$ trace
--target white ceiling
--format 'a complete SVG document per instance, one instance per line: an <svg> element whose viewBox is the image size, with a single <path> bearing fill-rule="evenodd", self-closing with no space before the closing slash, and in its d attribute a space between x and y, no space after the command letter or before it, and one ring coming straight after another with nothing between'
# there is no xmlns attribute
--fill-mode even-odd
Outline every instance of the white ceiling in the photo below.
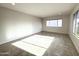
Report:
<svg viewBox="0 0 79 59"><path fill-rule="evenodd" d="M9 3L4 3L0 4L0 6L6 7L14 10L22 12L28 14L39 17L45 17L57 15L65 15L70 14L71 10L73 9L76 4L72 3L17 3L14 5L13 5Z"/></svg>

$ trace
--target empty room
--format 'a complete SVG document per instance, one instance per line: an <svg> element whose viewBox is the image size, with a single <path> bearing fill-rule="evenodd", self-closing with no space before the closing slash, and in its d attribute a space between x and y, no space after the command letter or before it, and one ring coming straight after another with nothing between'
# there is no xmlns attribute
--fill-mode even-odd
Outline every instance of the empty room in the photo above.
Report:
<svg viewBox="0 0 79 59"><path fill-rule="evenodd" d="M77 3L12 3L14 4L10 3L0 3L0 56L79 56L79 4Z"/></svg>

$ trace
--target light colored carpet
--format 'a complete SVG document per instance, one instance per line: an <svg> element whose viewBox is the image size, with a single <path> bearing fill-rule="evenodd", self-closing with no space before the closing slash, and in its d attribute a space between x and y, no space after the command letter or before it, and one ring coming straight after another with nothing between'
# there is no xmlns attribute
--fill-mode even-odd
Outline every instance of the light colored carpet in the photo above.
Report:
<svg viewBox="0 0 79 59"><path fill-rule="evenodd" d="M76 50L72 42L68 36L68 35L63 34L59 34L47 32L41 32L36 34L32 36L31 36L22 40L20 40L20 42L26 42L30 44L32 44L31 47L35 46L37 48L32 50L32 52L35 51L35 53L37 49L37 51L38 52L40 53L42 51L44 52L42 54L40 55L46 56L78 56L79 55ZM33 56L36 55L30 52L29 51L27 47L24 48L26 49L23 49L17 46L11 44L13 44L13 43L9 44L8 43L5 45L1 47L5 47L1 50L5 50L10 52L9 56L10 55L23 56ZM31 51L32 47L31 49L28 44L27 45ZM6 50L6 47L10 48ZM44 51L42 49L41 48L46 49ZM29 40L28 38L29 38L31 39ZM40 37L42 39L39 39ZM37 46L38 47L40 48L38 49ZM36 53L39 54L37 55L39 55L41 54ZM23 45L24 43L21 44ZM37 38L38 36L39 38ZM45 40L46 38L46 42ZM18 42L19 42L18 40L17 43ZM15 41L14 44L15 43L16 43ZM40 51L39 49L40 49L41 49Z"/></svg>

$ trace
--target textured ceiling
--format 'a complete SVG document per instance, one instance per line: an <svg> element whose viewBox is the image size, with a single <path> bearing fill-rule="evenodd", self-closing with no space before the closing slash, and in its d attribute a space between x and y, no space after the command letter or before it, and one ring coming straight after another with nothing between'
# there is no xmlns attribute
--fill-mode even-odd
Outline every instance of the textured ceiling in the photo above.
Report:
<svg viewBox="0 0 79 59"><path fill-rule="evenodd" d="M70 14L71 10L73 9L76 4L72 3L17 3L14 5L13 5L9 3L4 3L0 4L0 6L1 6L11 9L22 12L28 14L39 17L43 18L44 17L52 16L57 15L66 15Z"/></svg>

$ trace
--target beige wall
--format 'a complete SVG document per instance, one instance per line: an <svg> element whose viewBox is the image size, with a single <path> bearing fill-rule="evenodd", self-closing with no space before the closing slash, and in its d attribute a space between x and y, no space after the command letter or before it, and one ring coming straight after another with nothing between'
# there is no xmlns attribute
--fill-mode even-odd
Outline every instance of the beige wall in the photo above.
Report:
<svg viewBox="0 0 79 59"><path fill-rule="evenodd" d="M43 31L54 32L58 33L62 33L67 34L68 32L69 19L69 16L54 16L52 17L48 17L43 19ZM46 21L51 19L62 19L63 24L62 27L58 28L54 27L46 27Z"/></svg>
<svg viewBox="0 0 79 59"><path fill-rule="evenodd" d="M19 12L15 11L5 8L0 7L0 44L14 40L19 38L33 34L41 31L42 29L41 19L38 18L33 16L29 15Z"/></svg>
<svg viewBox="0 0 79 59"><path fill-rule="evenodd" d="M76 38L73 34L73 15L78 9L79 11L79 3L78 6L75 7L70 17L70 22L69 33L70 37L74 44L78 52L79 52L79 39Z"/></svg>

